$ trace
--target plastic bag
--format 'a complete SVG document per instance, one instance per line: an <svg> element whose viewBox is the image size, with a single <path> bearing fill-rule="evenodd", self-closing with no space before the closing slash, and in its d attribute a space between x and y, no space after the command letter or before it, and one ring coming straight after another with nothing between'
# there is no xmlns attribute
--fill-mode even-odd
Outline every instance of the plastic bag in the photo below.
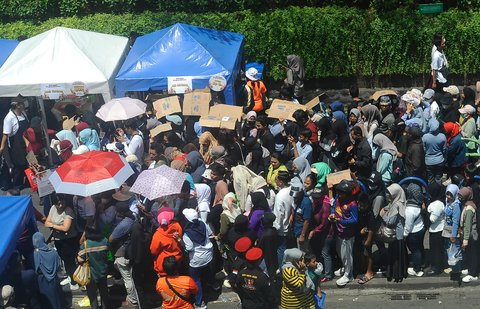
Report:
<svg viewBox="0 0 480 309"><path fill-rule="evenodd" d="M326 297L326 293L322 291L322 295L321 299L317 294L314 294L315 309L323 309Z"/></svg>
<svg viewBox="0 0 480 309"><path fill-rule="evenodd" d="M455 266L458 262L462 260L462 252L460 246L459 246L455 243L450 243L450 245L448 249L447 248L448 265L451 266Z"/></svg>

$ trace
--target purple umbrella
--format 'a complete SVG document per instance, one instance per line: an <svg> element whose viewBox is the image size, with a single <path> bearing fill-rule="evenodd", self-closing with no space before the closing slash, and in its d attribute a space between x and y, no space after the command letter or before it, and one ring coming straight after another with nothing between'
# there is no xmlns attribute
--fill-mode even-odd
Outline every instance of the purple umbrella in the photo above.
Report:
<svg viewBox="0 0 480 309"><path fill-rule="evenodd" d="M154 200L158 198L172 195L179 194L187 175L185 173L171 168L165 165L163 165L157 168L141 172L137 179L129 191L142 195L150 200Z"/></svg>

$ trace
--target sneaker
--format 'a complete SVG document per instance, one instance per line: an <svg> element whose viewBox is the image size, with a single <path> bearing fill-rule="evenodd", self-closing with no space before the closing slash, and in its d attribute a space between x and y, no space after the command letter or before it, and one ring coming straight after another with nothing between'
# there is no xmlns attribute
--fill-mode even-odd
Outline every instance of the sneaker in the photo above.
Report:
<svg viewBox="0 0 480 309"><path fill-rule="evenodd" d="M223 285L225 287L230 289L231 288L231 284L230 284L229 280L224 280Z"/></svg>
<svg viewBox="0 0 480 309"><path fill-rule="evenodd" d="M60 285L63 286L67 285L71 283L71 281L69 276L68 276L60 282Z"/></svg>
<svg viewBox="0 0 480 309"><path fill-rule="evenodd" d="M194 305L195 309L207 309L207 304L206 306L205 302L203 302L199 305L196 304Z"/></svg>
<svg viewBox="0 0 480 309"><path fill-rule="evenodd" d="M445 269L444 270L445 275L446 274L450 274L452 270L452 268L447 268Z"/></svg>
<svg viewBox="0 0 480 309"><path fill-rule="evenodd" d="M344 268L342 268L344 267L340 268L334 272L334 275L338 277L339 277L343 276L344 272Z"/></svg>
<svg viewBox="0 0 480 309"><path fill-rule="evenodd" d="M345 286L348 282L349 284L350 280L347 276L343 275L341 278L336 281L336 285L339 286Z"/></svg>
<svg viewBox="0 0 480 309"><path fill-rule="evenodd" d="M466 276L467 275L469 274L468 269L463 269L461 272L461 274Z"/></svg>
<svg viewBox="0 0 480 309"><path fill-rule="evenodd" d="M320 279L321 283L324 283L332 280L332 278L328 277L324 277Z"/></svg>
<svg viewBox="0 0 480 309"><path fill-rule="evenodd" d="M477 281L478 279L478 277L474 277L470 275L468 275L462 278L462 282L467 283L474 281Z"/></svg>
<svg viewBox="0 0 480 309"><path fill-rule="evenodd" d="M71 291L74 291L79 289L81 287L77 284L71 284L71 282L69 287Z"/></svg>
<svg viewBox="0 0 480 309"><path fill-rule="evenodd" d="M85 296L84 298L79 301L77 302L79 303L77 303L79 307L89 307L91 306L90 301L88 297L89 296Z"/></svg>
<svg viewBox="0 0 480 309"><path fill-rule="evenodd" d="M412 269L411 267L407 269L407 273L412 276L415 276L420 277L424 275L424 272L422 271L416 272L413 267Z"/></svg>

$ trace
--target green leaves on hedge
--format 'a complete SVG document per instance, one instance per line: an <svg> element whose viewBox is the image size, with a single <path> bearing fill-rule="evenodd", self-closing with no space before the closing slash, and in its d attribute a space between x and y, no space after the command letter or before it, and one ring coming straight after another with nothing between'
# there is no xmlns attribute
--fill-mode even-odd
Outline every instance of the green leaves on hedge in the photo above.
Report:
<svg viewBox="0 0 480 309"><path fill-rule="evenodd" d="M280 79L284 77L284 71L276 65L286 62L286 55L294 53L301 55L305 61L307 77L311 78L355 76L406 75L426 73L429 69L433 33L444 32L447 42L447 52L451 73L477 73L480 67L480 58L476 53L480 35L480 12L451 10L437 16L421 16L415 10L403 9L382 13L345 7L326 7L322 8L302 7L288 7L290 8L259 12L247 10L230 13L204 13L200 14L159 12L129 13L121 15L107 14L98 14L82 17L54 18L41 23L28 22L24 21L0 25L0 37L16 39L20 35L32 36L57 26L61 26L126 36L133 32L144 34L155 31L179 22L242 33L246 38L246 59L264 61L272 78ZM132 0L120 0L127 2Z"/></svg>

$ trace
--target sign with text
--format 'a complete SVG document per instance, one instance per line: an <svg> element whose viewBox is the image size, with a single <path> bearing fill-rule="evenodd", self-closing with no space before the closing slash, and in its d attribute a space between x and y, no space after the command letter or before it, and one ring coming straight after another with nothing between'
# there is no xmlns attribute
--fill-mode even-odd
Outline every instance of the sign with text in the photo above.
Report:
<svg viewBox="0 0 480 309"><path fill-rule="evenodd" d="M176 113L180 113L181 111L180 105L179 101L178 96L172 96L165 98L157 100L158 101L153 102L153 106L156 112L156 116L158 120L159 119L164 116L170 115Z"/></svg>
<svg viewBox="0 0 480 309"><path fill-rule="evenodd" d="M283 119L287 119L292 121L296 121L293 117L293 113L297 110L299 109L306 110L306 106L283 100L275 99L272 103L268 113L268 117L272 118Z"/></svg>
<svg viewBox="0 0 480 309"><path fill-rule="evenodd" d="M168 93L171 94L181 94L191 92L193 88L192 85L192 77L190 76L179 76L175 77L168 77L167 80L167 85Z"/></svg>
<svg viewBox="0 0 480 309"><path fill-rule="evenodd" d="M42 84L41 87L41 91L42 97L43 99L52 100L58 100L66 96L67 92L66 88L64 84Z"/></svg>
<svg viewBox="0 0 480 309"><path fill-rule="evenodd" d="M221 117L221 116L214 115L210 114L211 115L204 116L200 118L199 122L200 126L205 127L219 128L223 128L233 130L235 129L237 119L232 117L226 116Z"/></svg>
<svg viewBox="0 0 480 309"><path fill-rule="evenodd" d="M209 80L209 88L214 91L219 92L224 90L227 84L227 81L225 77L221 75L213 75Z"/></svg>
<svg viewBox="0 0 480 309"><path fill-rule="evenodd" d="M208 115L209 111L209 104L211 100L211 95L209 91L208 93L199 91L193 91L195 92L188 93L184 95L183 108L183 112L182 112L184 116L204 116Z"/></svg>

